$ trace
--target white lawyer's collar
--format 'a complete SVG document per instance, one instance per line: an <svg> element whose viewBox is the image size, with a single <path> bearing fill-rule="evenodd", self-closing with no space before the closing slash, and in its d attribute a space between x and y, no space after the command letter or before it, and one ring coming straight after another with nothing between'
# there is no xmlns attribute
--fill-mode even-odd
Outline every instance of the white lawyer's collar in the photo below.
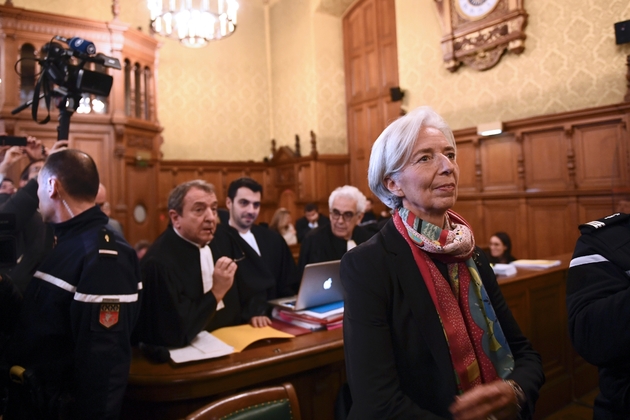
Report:
<svg viewBox="0 0 630 420"><path fill-rule="evenodd" d="M211 242L206 243L204 246L200 246L200 245L186 238L179 232L175 226L172 226L175 232L179 237L195 246L200 249L208 245Z"/></svg>

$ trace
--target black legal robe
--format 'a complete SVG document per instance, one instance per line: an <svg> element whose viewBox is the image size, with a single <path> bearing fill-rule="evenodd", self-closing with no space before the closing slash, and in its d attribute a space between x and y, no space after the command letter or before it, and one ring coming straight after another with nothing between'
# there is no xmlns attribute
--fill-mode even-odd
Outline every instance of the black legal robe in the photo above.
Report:
<svg viewBox="0 0 630 420"><path fill-rule="evenodd" d="M217 301L211 290L204 294L200 262L199 248L178 236L170 224L148 250L141 263L143 283L142 306L137 329L138 341L155 346L180 347L188 345L201 330L211 331L218 328L246 323L249 319L244 318L238 288L238 269L233 285L223 298L225 307L217 311ZM209 245L215 262L222 256L233 258L240 256L240 251L224 227L218 224L213 240Z"/></svg>

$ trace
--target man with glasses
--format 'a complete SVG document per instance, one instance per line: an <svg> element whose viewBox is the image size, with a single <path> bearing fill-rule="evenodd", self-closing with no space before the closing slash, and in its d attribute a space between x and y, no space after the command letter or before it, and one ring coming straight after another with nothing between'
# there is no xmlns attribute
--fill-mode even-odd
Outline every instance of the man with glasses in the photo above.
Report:
<svg viewBox="0 0 630 420"><path fill-rule="evenodd" d="M301 247L298 265L298 279L300 279L306 264L338 260L349 250L371 238L371 233L358 225L362 218L366 203L366 197L354 186L345 185L334 190L329 197L329 211L330 225L321 226L307 234Z"/></svg>
<svg viewBox="0 0 630 420"><path fill-rule="evenodd" d="M247 313L251 316L251 324L256 327L261 327L272 324L267 316L269 308L267 301L275 298L293 295L297 293L297 286L295 282L295 264L290 249L282 236L274 231L254 224L260 212L262 193L262 186L252 178L243 177L232 182L228 188L226 203L230 215L229 222L229 231L246 256L244 260L238 263L238 270L243 281L239 283L239 290L248 303Z"/></svg>
<svg viewBox="0 0 630 420"><path fill-rule="evenodd" d="M237 287L233 286L237 269L236 260L242 257L242 252L227 233L226 228L217 224L217 212L218 202L213 186L202 180L194 180L179 185L170 194L168 201L169 225L148 250L141 263L141 268L144 285L140 318L136 331L139 341L161 358L163 353L154 349L160 346L181 347L188 345L203 330L211 331L218 328L248 322L242 315L242 304Z"/></svg>

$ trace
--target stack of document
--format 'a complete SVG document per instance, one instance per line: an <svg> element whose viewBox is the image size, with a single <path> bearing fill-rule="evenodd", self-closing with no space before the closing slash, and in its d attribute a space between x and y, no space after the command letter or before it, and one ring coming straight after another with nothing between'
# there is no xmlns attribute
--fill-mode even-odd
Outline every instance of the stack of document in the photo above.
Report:
<svg viewBox="0 0 630 420"><path fill-rule="evenodd" d="M202 331L195 337L189 346L182 348L170 349L170 356L172 361L176 363L181 363L199 360L214 358L240 352L249 345L259 340L273 338L293 338L295 335L278 330L271 327L255 328L248 324L231 327L225 327L212 332Z"/></svg>
<svg viewBox="0 0 630 420"><path fill-rule="evenodd" d="M492 267L494 271L495 275L506 276L512 276L516 274L517 270L515 266L510 264L494 264Z"/></svg>
<svg viewBox="0 0 630 420"><path fill-rule="evenodd" d="M315 307L300 311L293 311L276 307L273 309L272 318L294 325L312 330L333 329L341 327L343 322L344 302L342 301L332 303Z"/></svg>
<svg viewBox="0 0 630 420"><path fill-rule="evenodd" d="M561 264L561 260L554 260L532 259L520 259L510 263L518 268L535 269L544 269L553 267L557 266Z"/></svg>

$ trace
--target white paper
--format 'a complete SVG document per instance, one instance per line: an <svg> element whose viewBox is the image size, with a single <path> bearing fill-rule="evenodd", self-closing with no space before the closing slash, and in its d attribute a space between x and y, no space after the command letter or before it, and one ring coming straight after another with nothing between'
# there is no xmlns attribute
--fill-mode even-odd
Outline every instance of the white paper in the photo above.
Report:
<svg viewBox="0 0 630 420"><path fill-rule="evenodd" d="M225 343L206 331L201 331L193 340L189 346L183 348L173 349L170 350L171 359L176 363L182 363L190 361L200 360L219 357L230 354L234 352L234 348Z"/></svg>
<svg viewBox="0 0 630 420"><path fill-rule="evenodd" d="M508 264L494 264L492 268L493 268L495 274L498 275L507 276L511 276L516 275L517 271L516 267L514 265Z"/></svg>

